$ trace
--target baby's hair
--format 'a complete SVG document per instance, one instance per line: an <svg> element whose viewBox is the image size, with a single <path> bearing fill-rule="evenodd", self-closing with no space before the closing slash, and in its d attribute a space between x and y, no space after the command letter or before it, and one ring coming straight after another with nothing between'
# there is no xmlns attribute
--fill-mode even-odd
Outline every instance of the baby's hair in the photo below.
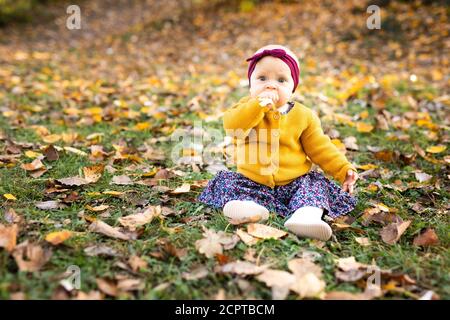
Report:
<svg viewBox="0 0 450 320"><path fill-rule="evenodd" d="M300 66L298 58L290 49L282 45L274 44L270 44L265 46L264 46L257 50L254 54L261 52L264 50L278 49L282 49L286 51L292 58L294 58L298 66Z"/></svg>

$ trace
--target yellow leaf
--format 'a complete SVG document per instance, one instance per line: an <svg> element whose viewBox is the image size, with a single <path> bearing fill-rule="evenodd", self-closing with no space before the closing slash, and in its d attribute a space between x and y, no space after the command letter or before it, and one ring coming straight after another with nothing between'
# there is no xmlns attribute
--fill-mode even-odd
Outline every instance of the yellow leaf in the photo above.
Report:
<svg viewBox="0 0 450 320"><path fill-rule="evenodd" d="M446 146L442 145L438 145L436 146L432 146L427 148L426 151L430 153L440 153L444 151L445 149L446 151Z"/></svg>
<svg viewBox="0 0 450 320"><path fill-rule="evenodd" d="M25 156L26 156L33 159L34 158L36 158L43 155L40 153L29 150L25 152Z"/></svg>
<svg viewBox="0 0 450 320"><path fill-rule="evenodd" d="M134 126L134 130L143 131L149 128L150 126L151 125L147 122L140 122L142 123L138 123Z"/></svg>
<svg viewBox="0 0 450 320"><path fill-rule="evenodd" d="M61 138L61 136L57 134L50 134L52 135L47 135L43 137L42 138L42 139L45 143L52 144L60 140Z"/></svg>
<svg viewBox="0 0 450 320"><path fill-rule="evenodd" d="M5 194L3 195L6 199L10 200L14 200L14 201L18 199L13 195L11 194Z"/></svg>
<svg viewBox="0 0 450 320"><path fill-rule="evenodd" d="M358 132L366 132L364 133L371 132L374 128L374 126L373 125L362 122L357 122L356 127Z"/></svg>
<svg viewBox="0 0 450 320"><path fill-rule="evenodd" d="M104 191L101 193L109 195L118 196L124 194L123 192L115 191Z"/></svg>
<svg viewBox="0 0 450 320"><path fill-rule="evenodd" d="M358 169L366 170L364 171L369 170L373 169L378 168L378 166L373 164L368 164L364 165L356 166Z"/></svg>
<svg viewBox="0 0 450 320"><path fill-rule="evenodd" d="M45 240L50 243L54 245L57 245L61 243L70 238L73 234L73 232L68 230L64 230L60 231L52 232L46 235Z"/></svg>

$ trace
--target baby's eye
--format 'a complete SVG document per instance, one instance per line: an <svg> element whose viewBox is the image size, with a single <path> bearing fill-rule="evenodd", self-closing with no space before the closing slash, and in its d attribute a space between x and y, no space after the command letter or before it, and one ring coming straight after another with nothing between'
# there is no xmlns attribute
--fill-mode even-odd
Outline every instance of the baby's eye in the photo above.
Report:
<svg viewBox="0 0 450 320"><path fill-rule="evenodd" d="M262 81L265 81L266 79L266 77L264 76L260 76L258 79Z"/></svg>
<svg viewBox="0 0 450 320"><path fill-rule="evenodd" d="M278 82L279 81L281 83L285 82L287 80L284 78L279 78Z"/></svg>

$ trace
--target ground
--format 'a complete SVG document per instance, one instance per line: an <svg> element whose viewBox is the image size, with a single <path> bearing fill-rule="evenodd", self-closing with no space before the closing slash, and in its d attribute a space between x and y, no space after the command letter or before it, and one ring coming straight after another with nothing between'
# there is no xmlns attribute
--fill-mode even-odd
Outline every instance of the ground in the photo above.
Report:
<svg viewBox="0 0 450 320"><path fill-rule="evenodd" d="M324 281L324 288L289 289L283 298L355 298L365 290L368 264L387 270L381 273L381 291L369 298L386 299L450 298L448 239L449 121L448 9L439 4L429 5L392 2L381 7L381 30L366 28L367 11L363 2L336 4L325 1L276 2L236 1L228 5L221 2L184 4L169 0L157 5L150 2L81 1L82 30L68 30L65 26L67 2L52 3L45 16L37 15L30 23L7 25L0 32L0 299L98 298L151 299L212 299L217 298L270 299L278 294L270 280L258 279L256 267L270 265L271 269L295 272L290 261L314 261L316 280ZM204 131L215 129L223 134L221 114L248 91L245 60L261 45L279 42L291 48L300 58L301 80L294 99L319 113L325 132L357 167L361 177L356 188L357 208L347 217L333 223L334 237L326 242L298 238L292 234L261 240L252 246L241 241L222 251L221 241L233 241L237 229L248 230L248 226L230 224L219 211L194 201L213 174L208 163L182 164L171 154L180 141L172 136L193 137L193 125L200 122ZM145 224L127 227L120 218L145 211L150 218ZM272 212L267 225L285 231L283 218ZM251 271L220 269L236 261L246 261ZM81 276L79 288L67 280L72 270ZM201 156L195 144L184 149L183 155ZM118 228L106 231L99 221ZM351 280L351 271L366 270ZM172 192L185 183L189 188ZM76 176L82 180L58 180Z"/></svg>

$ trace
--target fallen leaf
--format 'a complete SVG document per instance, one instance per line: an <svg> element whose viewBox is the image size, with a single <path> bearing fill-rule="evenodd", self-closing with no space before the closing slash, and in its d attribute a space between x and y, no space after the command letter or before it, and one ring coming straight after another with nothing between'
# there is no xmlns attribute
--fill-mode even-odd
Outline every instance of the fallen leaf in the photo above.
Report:
<svg viewBox="0 0 450 320"><path fill-rule="evenodd" d="M141 269L143 269L147 268L148 264L148 262L142 259L142 258L135 255L133 255L128 259L128 263L133 271L136 272Z"/></svg>
<svg viewBox="0 0 450 320"><path fill-rule="evenodd" d="M59 159L59 154L58 152L53 145L49 144L51 145L48 146L43 150L45 158L49 161L55 161Z"/></svg>
<svg viewBox="0 0 450 320"><path fill-rule="evenodd" d="M199 279L204 278L207 276L208 276L209 272L206 266L201 265L193 269L189 272L183 272L182 275L183 279L190 280L190 281Z"/></svg>
<svg viewBox="0 0 450 320"><path fill-rule="evenodd" d="M161 207L159 206L149 206L144 212L136 214L134 214L119 218L118 220L121 225L127 228L132 231L136 230L136 228L149 223L156 217L161 217Z"/></svg>
<svg viewBox="0 0 450 320"><path fill-rule="evenodd" d="M10 226L6 226L2 224L0 224L0 247L4 247L6 251L11 252L13 251L16 246L18 227L16 224L14 224Z"/></svg>
<svg viewBox="0 0 450 320"><path fill-rule="evenodd" d="M7 200L11 200L16 201L17 199L14 195L10 194L3 194L3 195Z"/></svg>
<svg viewBox="0 0 450 320"><path fill-rule="evenodd" d="M370 238L364 237L355 237L355 241L361 245L362 246L370 246L371 244L370 240L368 239Z"/></svg>
<svg viewBox="0 0 450 320"><path fill-rule="evenodd" d="M20 271L31 272L39 271L51 258L52 254L50 250L44 249L39 245L34 243L30 243L26 240L18 245L15 249L12 254L18 266Z"/></svg>
<svg viewBox="0 0 450 320"><path fill-rule="evenodd" d="M296 282L296 277L292 274L286 271L280 270L266 269L260 274L255 278L259 281L263 282L272 289L272 298L275 300L282 300L286 298L289 293L291 286Z"/></svg>
<svg viewBox="0 0 450 320"><path fill-rule="evenodd" d="M206 257L211 258L218 254L222 254L224 249L230 249L234 247L239 240L239 237L235 235L228 235L222 231L216 232L203 226L203 238L196 241L195 246L198 251L206 256Z"/></svg>
<svg viewBox="0 0 450 320"><path fill-rule="evenodd" d="M430 246L439 244L439 239L437 235L434 230L435 229L429 228L426 229L426 230L414 238L413 243L414 245L419 246Z"/></svg>
<svg viewBox="0 0 450 320"><path fill-rule="evenodd" d="M55 180L57 181L64 185L71 186L79 186L89 184L89 181L88 181L81 177L77 176L72 176L74 177L63 178Z"/></svg>
<svg viewBox="0 0 450 320"><path fill-rule="evenodd" d="M395 244L400 238L403 233L404 233L411 223L412 222L408 220L390 224L386 226L380 231L380 235L381 235L383 241L388 244Z"/></svg>
<svg viewBox="0 0 450 320"><path fill-rule="evenodd" d="M94 220L89 227L89 231L100 233L105 235L109 237L116 238L123 240L131 240L131 237L128 235L111 226L100 220Z"/></svg>
<svg viewBox="0 0 450 320"><path fill-rule="evenodd" d="M241 275L253 275L258 274L262 272L268 268L268 266L258 266L252 263L245 261L236 261L234 262L228 263L218 268L218 271L224 273L229 273Z"/></svg>
<svg viewBox="0 0 450 320"><path fill-rule="evenodd" d="M52 210L59 209L61 205L60 201L52 201L54 200L50 201L36 202L35 205L38 208L42 210Z"/></svg>
<svg viewBox="0 0 450 320"><path fill-rule="evenodd" d="M425 182L431 179L432 178L434 177L426 173L422 172L415 172L415 177L417 180L417 181L421 182Z"/></svg>
<svg viewBox="0 0 450 320"><path fill-rule="evenodd" d="M261 224L254 223L247 225L247 232L252 236L263 239L278 239L288 234L287 233L287 232L277 229L273 227Z"/></svg>
<svg viewBox="0 0 450 320"><path fill-rule="evenodd" d="M246 245L251 246L257 243L259 239L252 236L246 232L241 229L237 229L239 230L236 230L236 233L239 237Z"/></svg>
<svg viewBox="0 0 450 320"><path fill-rule="evenodd" d="M110 184L125 185L130 185L134 184L134 183L129 176L125 175L122 175L118 176L113 176L112 180Z"/></svg>
<svg viewBox="0 0 450 320"><path fill-rule="evenodd" d="M177 194L186 193L190 191L190 184L188 183L183 183L185 184L181 184L183 185L179 187L170 192L171 193L173 194Z"/></svg>
<svg viewBox="0 0 450 320"><path fill-rule="evenodd" d="M45 240L50 243L54 245L57 245L72 237L73 233L72 231L66 230L61 230L63 231L58 231L52 232L46 235Z"/></svg>
<svg viewBox="0 0 450 320"><path fill-rule="evenodd" d="M30 163L22 164L22 168L27 171L32 171L40 169L44 167L44 165L41 161L41 159L37 158Z"/></svg>
<svg viewBox="0 0 450 320"><path fill-rule="evenodd" d="M85 206L87 210L95 212L100 212L105 210L109 208L111 206L107 205L103 205L105 204L97 206L91 207L93 206L87 205Z"/></svg>
<svg viewBox="0 0 450 320"><path fill-rule="evenodd" d="M426 151L430 153L440 153L446 150L446 146L444 145L438 145L436 146L432 146L427 148Z"/></svg>
<svg viewBox="0 0 450 320"><path fill-rule="evenodd" d="M119 295L119 291L115 282L111 280L108 279L96 278L96 282L99 289L101 291L107 295L111 296L116 297Z"/></svg>

